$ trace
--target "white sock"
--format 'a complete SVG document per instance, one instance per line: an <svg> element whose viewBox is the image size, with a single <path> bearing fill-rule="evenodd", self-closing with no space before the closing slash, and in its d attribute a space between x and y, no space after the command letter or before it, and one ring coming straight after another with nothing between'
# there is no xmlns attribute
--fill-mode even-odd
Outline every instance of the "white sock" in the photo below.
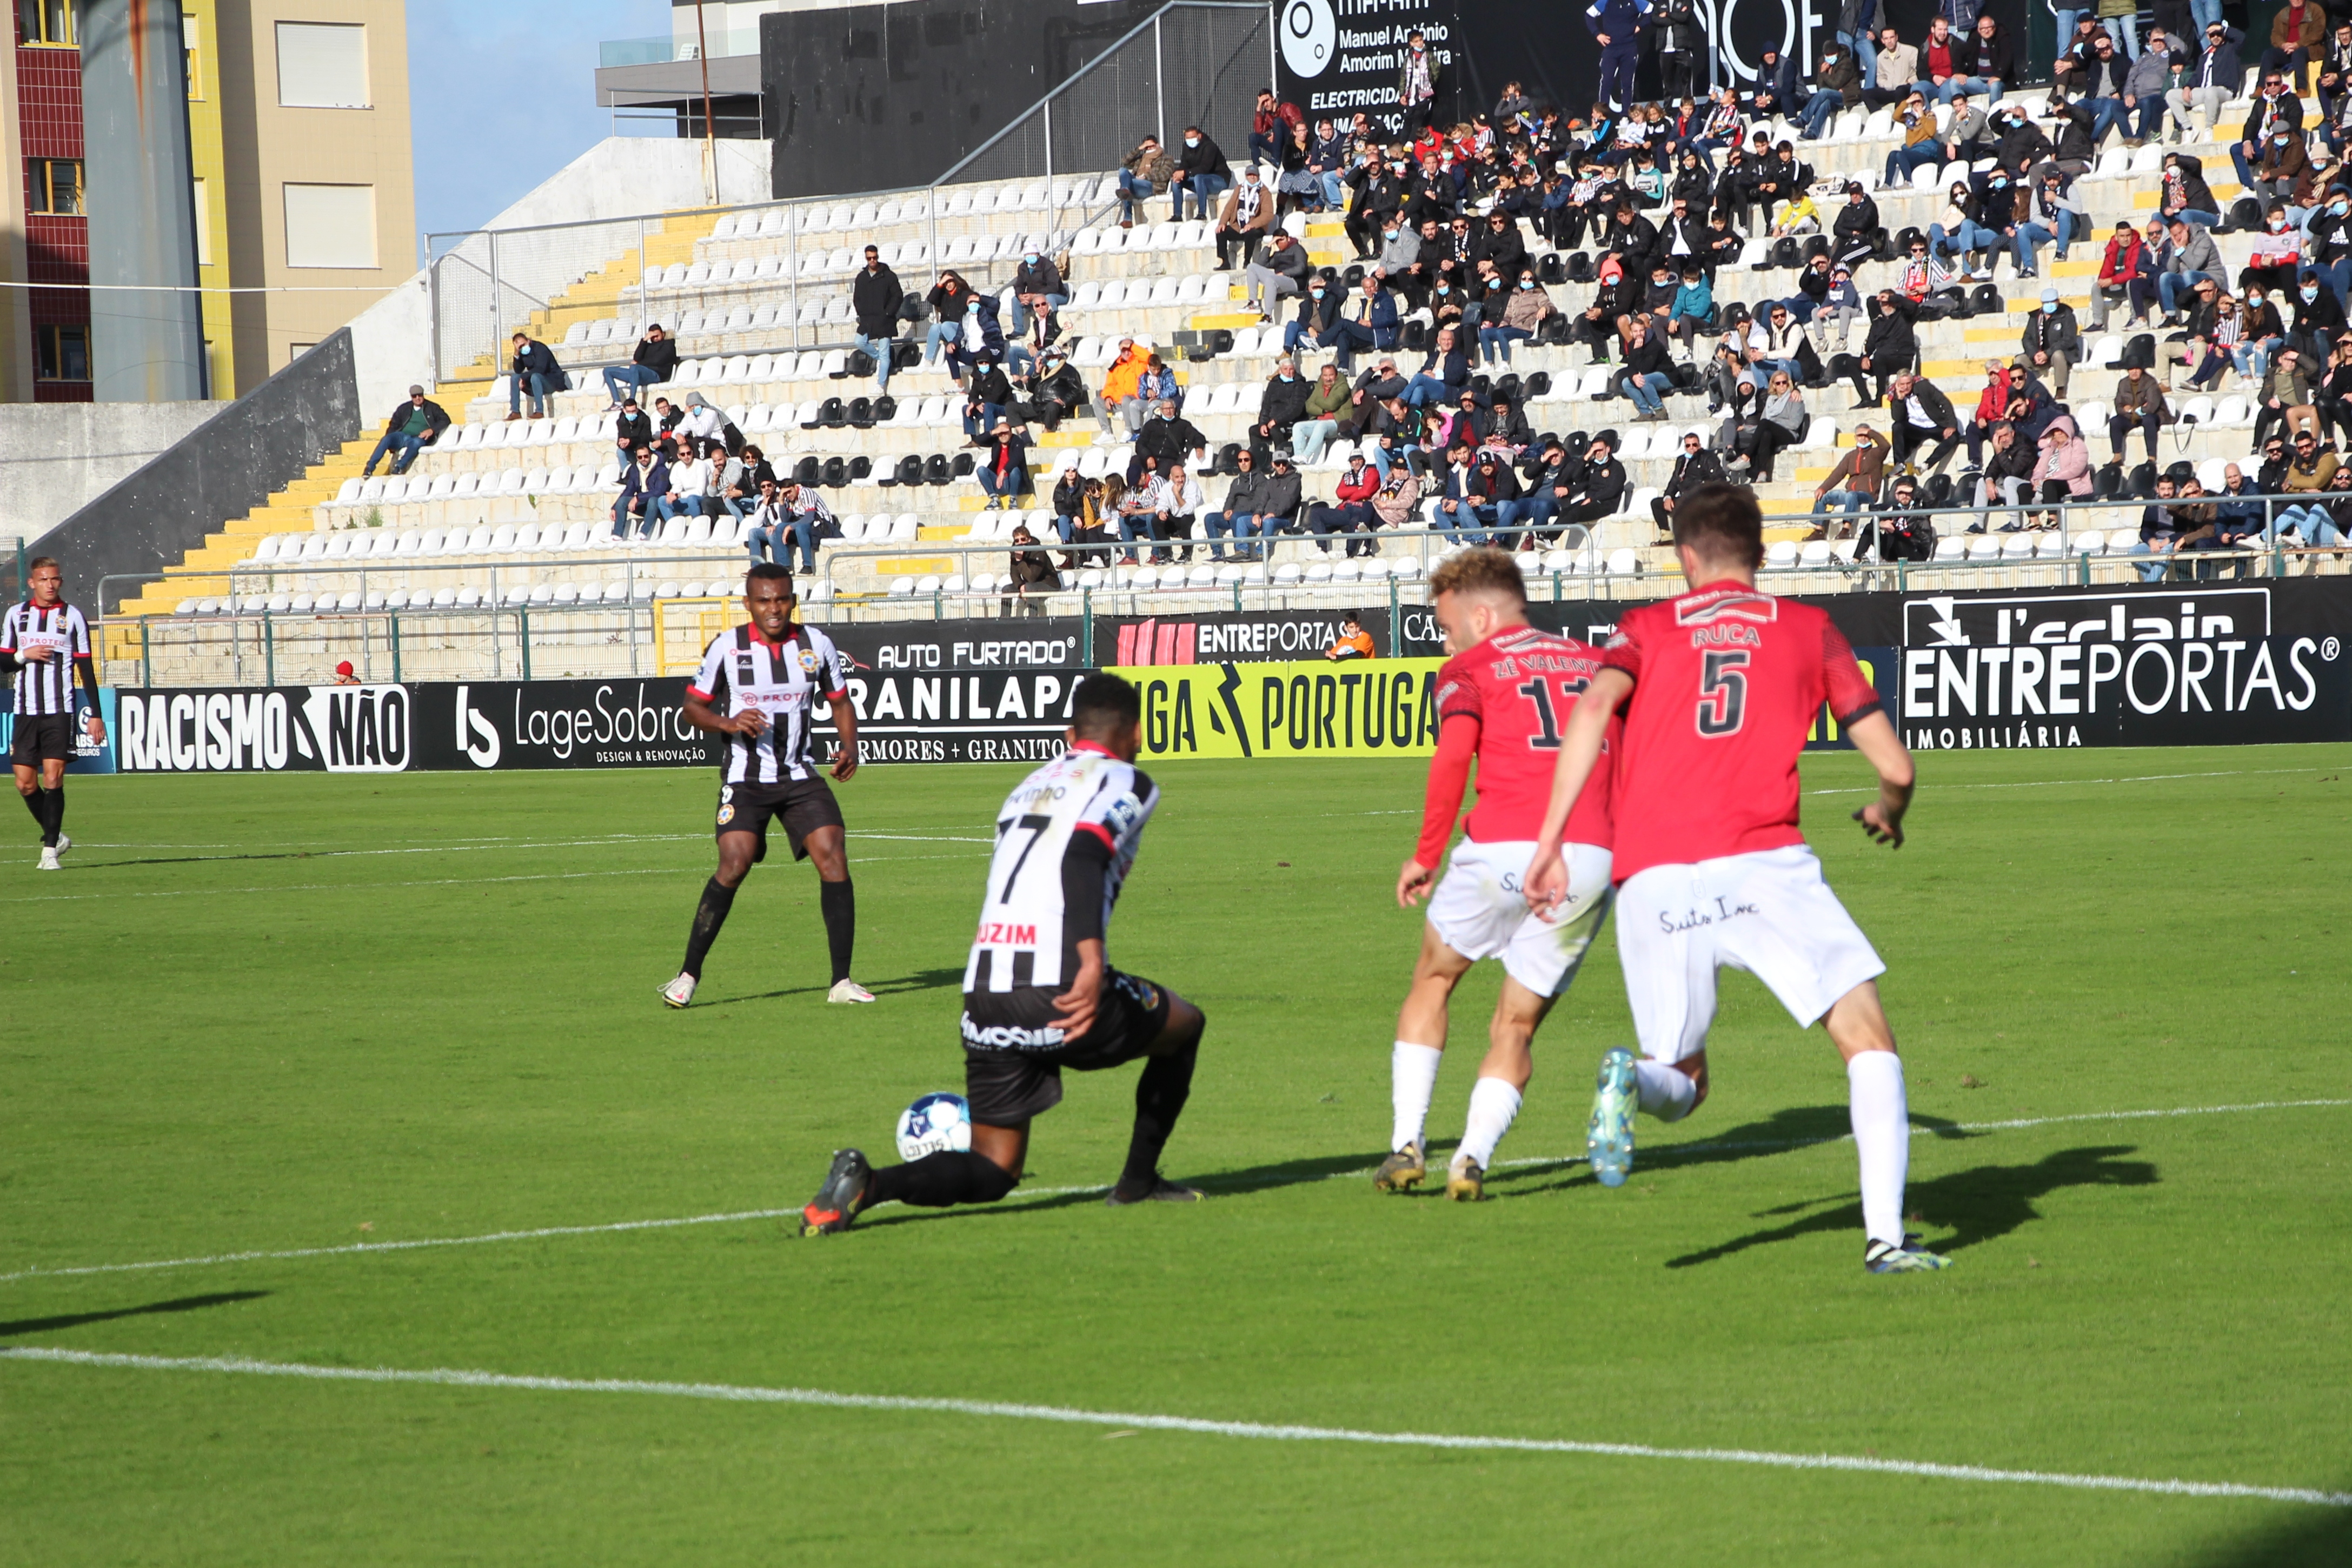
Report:
<svg viewBox="0 0 2352 1568"><path fill-rule="evenodd" d="M1904 1236L1902 1209L1910 1143L1903 1069L1899 1057L1890 1051L1868 1050L1848 1061L1852 1127L1857 1147L1864 1219L1867 1239L1900 1246Z"/></svg>
<svg viewBox="0 0 2352 1568"><path fill-rule="evenodd" d="M1677 1121L1686 1115L1696 1104L1696 1080L1670 1064L1645 1058L1636 1059L1637 1101L1639 1110L1666 1122Z"/></svg>
<svg viewBox="0 0 2352 1568"><path fill-rule="evenodd" d="M1474 1163L1483 1170L1491 1164L1495 1149L1510 1127L1522 1102L1522 1092L1504 1079L1481 1076L1475 1082L1470 1098L1463 1139L1454 1157L1454 1163Z"/></svg>
<svg viewBox="0 0 2352 1568"><path fill-rule="evenodd" d="M1425 1122L1442 1057L1442 1049L1399 1040L1392 1047L1392 1099L1394 1117L1391 1143L1392 1152L1423 1140Z"/></svg>

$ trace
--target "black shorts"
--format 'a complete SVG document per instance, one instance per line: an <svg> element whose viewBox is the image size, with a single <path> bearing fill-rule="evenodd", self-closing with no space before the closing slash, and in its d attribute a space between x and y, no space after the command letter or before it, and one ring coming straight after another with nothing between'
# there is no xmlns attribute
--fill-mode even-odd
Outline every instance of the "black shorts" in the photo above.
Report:
<svg viewBox="0 0 2352 1568"><path fill-rule="evenodd" d="M760 841L754 862L764 860L767 850L767 827L772 817L781 819L796 861L806 858L805 839L809 834L824 826L845 827L838 804L826 783L821 777L771 784L734 784L721 785L716 815L715 832L721 837L730 833L751 832Z"/></svg>
<svg viewBox="0 0 2352 1568"><path fill-rule="evenodd" d="M16 715L14 724L11 752L12 765L32 767L46 760L60 760L69 763L75 760L78 725L75 715L65 714Z"/></svg>
<svg viewBox="0 0 2352 1568"><path fill-rule="evenodd" d="M1061 1068L1089 1072L1118 1066L1143 1057L1166 1026L1172 999L1163 988L1139 977L1113 970L1108 973L1092 1029L1078 1041L1064 1041L1051 1024L1058 990L1040 987L965 994L961 1026L966 1053L967 1099L972 1121L992 1126L1018 1127L1062 1100Z"/></svg>

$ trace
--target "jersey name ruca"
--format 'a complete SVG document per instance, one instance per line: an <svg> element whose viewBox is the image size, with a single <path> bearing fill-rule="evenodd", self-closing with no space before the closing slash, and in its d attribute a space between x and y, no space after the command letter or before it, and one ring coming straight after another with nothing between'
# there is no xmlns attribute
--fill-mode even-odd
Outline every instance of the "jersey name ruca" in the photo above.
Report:
<svg viewBox="0 0 2352 1568"><path fill-rule="evenodd" d="M1107 932L1111 911L1136 856L1141 834L1159 801L1160 791L1147 774L1105 752L1083 745L1036 770L1008 795L997 815L995 848L963 983L965 993L1003 992L1027 986L1058 988L1076 973L1076 939L1069 935L1064 865L1074 837L1084 834L1101 845L1109 856L1099 880L1101 909L1088 927ZM1097 885L1090 877L1070 879L1091 890Z"/></svg>
<svg viewBox="0 0 2352 1568"><path fill-rule="evenodd" d="M749 623L716 636L709 645L689 692L730 717L754 707L766 714L769 723L757 738L730 734L723 763L724 780L730 784L776 784L816 777L811 727L814 701L837 700L847 694L839 652L824 633L807 626L792 626L782 644L768 643Z"/></svg>
<svg viewBox="0 0 2352 1568"><path fill-rule="evenodd" d="M46 608L27 600L9 607L0 621L0 654L20 658L26 650L43 647L52 650L50 658L22 660L14 675L15 712L21 716L73 715L77 710L74 689L76 660L91 657L89 626L80 611L65 602Z"/></svg>
<svg viewBox="0 0 2352 1568"><path fill-rule="evenodd" d="M1467 819L1465 836L1480 844L1536 840L1549 801L1563 728L1579 698L1601 666L1601 651L1570 637L1523 626L1507 629L1447 661L1439 673L1436 704L1442 723L1463 715L1479 724L1475 804ZM1612 846L1612 776L1604 756L1572 808L1565 839L1605 848ZM1614 749L1619 725L1612 721L1605 748Z"/></svg>
<svg viewBox="0 0 2352 1568"><path fill-rule="evenodd" d="M1604 651L1604 664L1633 678L1615 771L1615 878L1621 883L1652 865L1684 864L1801 843L1798 760L1823 704L1842 727L1880 709L1879 698L1844 638L1823 611L1734 584L1706 588L1627 613Z"/></svg>

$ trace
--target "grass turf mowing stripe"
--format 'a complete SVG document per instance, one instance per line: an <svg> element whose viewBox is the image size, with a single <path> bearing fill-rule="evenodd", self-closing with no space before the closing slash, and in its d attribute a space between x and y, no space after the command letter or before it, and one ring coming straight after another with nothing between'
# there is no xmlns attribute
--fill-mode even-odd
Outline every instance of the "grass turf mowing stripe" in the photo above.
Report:
<svg viewBox="0 0 2352 1568"><path fill-rule="evenodd" d="M171 1259L0 1272L0 1284L25 1279L213 1266L241 1262L377 1253L730 1223L797 1215L803 1211L796 1207L513 1230L465 1237L368 1242L283 1250L253 1250ZM1914 1126L1914 1138L2020 1130L2064 1123L2176 1118L2296 1109L2352 1107L2352 1099L2319 1100L2082 1113L1936 1128ZM1798 1149L1852 1140L1846 1133L1836 1137L1722 1142L1704 1141L1665 1145L1653 1152L1657 1155L1706 1150ZM1107 1184L1029 1188L1011 1194L1015 1200L1108 1191ZM1497 1162L1494 1170L1582 1163L1584 1154L1530 1157ZM1370 1168L1295 1178L1295 1182L1255 1184L1256 1187L1360 1178L1373 1173ZM1215 1177L1200 1178L1213 1188Z"/></svg>
<svg viewBox="0 0 2352 1568"><path fill-rule="evenodd" d="M1398 1432L1260 1423L956 1399L848 1394L822 1390L625 1379L582 1379L450 1369L355 1368L223 1357L176 1358L26 1347L0 1350L0 1359L99 1368L273 1376L331 1382L429 1385L532 1392L635 1394L716 1401L975 1416L1277 1441L1348 1443L1383 1447L1502 1451L1675 1460L2188 1497L2251 1500L2352 1509L2352 1494L2305 1488L2038 1471L1851 1456L1502 1436Z"/></svg>

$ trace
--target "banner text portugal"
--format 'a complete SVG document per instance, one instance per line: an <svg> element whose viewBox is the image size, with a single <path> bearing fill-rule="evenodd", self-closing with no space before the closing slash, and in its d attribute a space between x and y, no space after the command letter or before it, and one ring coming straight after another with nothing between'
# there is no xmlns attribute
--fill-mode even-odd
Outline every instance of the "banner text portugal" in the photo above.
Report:
<svg viewBox="0 0 2352 1568"><path fill-rule="evenodd" d="M1434 697L1441 658L1125 667L1110 670L1135 684L1143 696L1143 755L1154 759L1340 756L1430 756L1439 737Z"/></svg>

